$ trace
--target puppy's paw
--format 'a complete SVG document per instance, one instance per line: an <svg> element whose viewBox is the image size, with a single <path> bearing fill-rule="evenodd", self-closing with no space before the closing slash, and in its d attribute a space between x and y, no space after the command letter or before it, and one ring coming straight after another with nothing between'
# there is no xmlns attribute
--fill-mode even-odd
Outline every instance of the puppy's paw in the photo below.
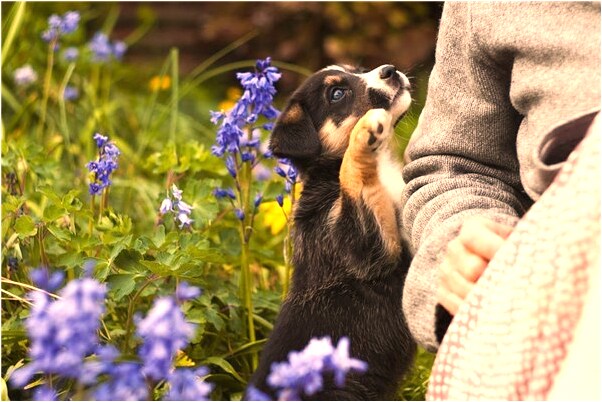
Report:
<svg viewBox="0 0 602 402"><path fill-rule="evenodd" d="M352 133L352 141L354 142L354 146L363 150L363 151L372 153L378 150L385 139L389 138L391 131L391 123L392 117L385 109L371 109L358 121Z"/></svg>

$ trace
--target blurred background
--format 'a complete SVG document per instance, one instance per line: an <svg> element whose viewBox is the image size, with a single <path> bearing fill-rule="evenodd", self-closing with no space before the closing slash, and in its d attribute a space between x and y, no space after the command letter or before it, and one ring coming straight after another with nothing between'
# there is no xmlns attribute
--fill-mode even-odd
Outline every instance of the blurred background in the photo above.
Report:
<svg viewBox="0 0 602 402"><path fill-rule="evenodd" d="M297 86L312 72L334 63L345 63L370 68L392 63L412 81L412 107L395 130L399 153L403 153L423 106L434 53L442 2L2 2L2 231L3 241L1 277L12 279L9 298L2 297L2 373L9 372L27 356L27 337L22 318L28 316L29 306L23 299L30 269L42 264L70 273L70 280L80 274L85 258L99 261L94 276L111 284L106 322L109 337L127 345L130 340L122 325L135 309L148 310L155 295L170 293L176 277L204 289L204 295L190 306L186 317L200 326L179 365L213 364L214 400L239 400L251 371L247 357L261 348L277 314L288 272L283 264L288 235L286 207L276 201L283 191L283 179L273 172L277 160L262 160L264 178L254 169L253 190L263 195L250 246L258 340L247 339L240 295L241 223L225 200L216 203L214 189L233 187L233 178L222 160L210 152L219 127L212 123L210 111L229 111L243 93L235 73L253 71L257 59L269 57L282 72L273 106L280 109ZM104 209L96 209L88 190L92 176L87 165L98 156L93 134L108 135L122 153ZM172 183L177 183L194 209L192 229L182 231L157 212ZM434 355L422 351L398 396L402 400L423 399ZM45 40L53 14L64 15L73 10L80 18L77 27L54 41ZM30 390L10 389L11 400L28 398ZM260 130L262 143L267 144L269 130Z"/></svg>

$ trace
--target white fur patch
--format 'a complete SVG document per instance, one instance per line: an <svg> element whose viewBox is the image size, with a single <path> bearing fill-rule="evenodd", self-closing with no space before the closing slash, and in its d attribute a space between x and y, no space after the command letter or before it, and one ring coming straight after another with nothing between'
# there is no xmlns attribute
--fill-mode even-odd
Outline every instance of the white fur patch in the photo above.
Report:
<svg viewBox="0 0 602 402"><path fill-rule="evenodd" d="M394 203L397 207L401 207L401 199L403 190L405 186L402 175L402 166L392 155L390 150L386 149L379 153L377 157L377 161L379 181L389 194Z"/></svg>

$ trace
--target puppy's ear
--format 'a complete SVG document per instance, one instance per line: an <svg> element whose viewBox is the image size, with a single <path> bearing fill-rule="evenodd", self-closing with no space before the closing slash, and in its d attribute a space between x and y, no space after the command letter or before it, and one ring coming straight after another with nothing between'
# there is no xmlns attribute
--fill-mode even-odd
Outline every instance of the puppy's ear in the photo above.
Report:
<svg viewBox="0 0 602 402"><path fill-rule="evenodd" d="M271 134L269 147L275 156L297 159L302 159L319 155L321 150L321 146L317 132L312 121L307 113L298 101L292 100L279 117Z"/></svg>

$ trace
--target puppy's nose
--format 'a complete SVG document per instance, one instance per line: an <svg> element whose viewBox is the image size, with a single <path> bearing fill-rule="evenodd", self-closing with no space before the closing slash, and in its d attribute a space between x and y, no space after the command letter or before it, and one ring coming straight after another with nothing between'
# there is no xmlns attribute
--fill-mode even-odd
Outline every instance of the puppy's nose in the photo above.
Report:
<svg viewBox="0 0 602 402"><path fill-rule="evenodd" d="M381 79L386 80L391 78L395 76L397 72L397 70L395 66L391 65L385 65L380 71L379 75Z"/></svg>

